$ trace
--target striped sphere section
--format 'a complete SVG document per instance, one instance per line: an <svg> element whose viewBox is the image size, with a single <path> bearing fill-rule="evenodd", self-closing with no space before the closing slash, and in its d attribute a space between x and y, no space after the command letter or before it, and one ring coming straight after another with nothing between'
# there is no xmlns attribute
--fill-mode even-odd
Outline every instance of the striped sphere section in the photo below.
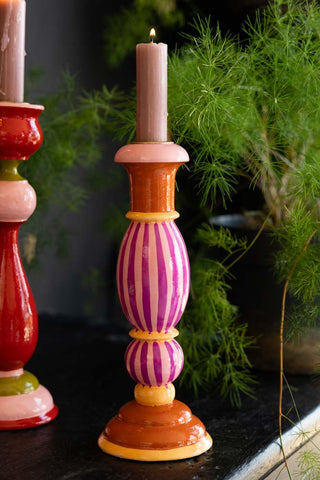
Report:
<svg viewBox="0 0 320 480"><path fill-rule="evenodd" d="M190 269L188 256L185 244L181 234L174 221L148 223L132 222L123 239L120 249L117 270L117 282L118 292L123 311L131 324L136 328L143 331L149 331L166 332L177 324L181 317L188 299L190 286Z"/></svg>
<svg viewBox="0 0 320 480"><path fill-rule="evenodd" d="M166 341L143 341L136 339L128 345L125 355L125 362L127 370L131 377L138 383L149 386L158 386L165 385L175 380L181 372L183 365L184 358L182 349L178 342L173 339Z"/></svg>

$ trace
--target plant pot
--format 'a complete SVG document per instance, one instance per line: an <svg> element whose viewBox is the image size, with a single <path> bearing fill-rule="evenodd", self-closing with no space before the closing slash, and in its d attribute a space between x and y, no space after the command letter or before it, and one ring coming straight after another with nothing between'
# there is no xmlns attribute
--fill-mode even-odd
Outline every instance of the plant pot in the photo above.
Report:
<svg viewBox="0 0 320 480"><path fill-rule="evenodd" d="M239 308L240 322L248 324L248 334L256 338L256 348L251 349L247 352L250 360L255 368L266 371L278 371L280 354L280 327L283 286L277 282L273 269L273 260L277 247L268 231L263 231L251 249L232 268L232 272L235 277L231 284L231 288L228 299ZM299 340L284 343L284 369L286 373L297 374L314 374L320 362L320 329L308 329L304 336ZM225 226L235 235L248 238L248 244L255 237L257 230L244 227L244 216L234 215L222 215L213 219L212 223L216 226ZM287 296L287 303L294 301Z"/></svg>

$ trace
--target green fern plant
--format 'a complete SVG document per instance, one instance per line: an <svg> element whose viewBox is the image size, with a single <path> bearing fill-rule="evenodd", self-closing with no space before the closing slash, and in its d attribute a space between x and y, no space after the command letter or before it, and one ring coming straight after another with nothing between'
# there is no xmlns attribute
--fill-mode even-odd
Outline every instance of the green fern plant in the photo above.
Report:
<svg viewBox="0 0 320 480"><path fill-rule="evenodd" d="M151 27L157 27L157 32L159 35L162 28L170 30L180 28L185 22L183 9L179 8L176 0L163 0L159 3L152 0L133 0L131 6L123 8L116 14L109 17L106 22L106 26L104 35L106 59L109 66L114 68L118 66L129 56L133 53L132 46L137 43L145 41L149 41L148 34ZM119 41L119 32L122 32L121 41Z"/></svg>
<svg viewBox="0 0 320 480"><path fill-rule="evenodd" d="M318 127L320 114L317 103L319 88L318 74L320 61L317 53L320 46L320 30L319 8L315 3L288 1L274 1L267 9L257 14L255 22L246 24L245 29L247 37L245 43L237 38L223 36L218 28L213 32L209 20L197 20L195 36L186 36L187 44L170 57L170 123L173 137L187 145L194 162L194 170L198 177L202 202L215 201L220 194L225 202L231 198L241 178L247 178L252 187L259 188L263 194L266 211L271 211L274 226L286 220L287 211L293 209L296 198L303 198L308 208L315 207L315 201L319 196L319 134Z"/></svg>
<svg viewBox="0 0 320 480"><path fill-rule="evenodd" d="M84 171L93 178L96 166L103 154L101 138L108 125L108 120L112 115L112 111L121 99L121 95L116 89L108 90L105 86L99 93L93 92L84 92L80 93L74 77L65 72L57 92L38 99L37 102L44 105L45 109L40 118L40 122L44 137L44 143L28 162L24 162L20 167L20 172L35 188L37 195L37 209L30 219L21 229L21 236L22 252L26 266L30 267L38 262L38 253L46 246L50 246L58 255L66 253L68 244L67 240L68 232L64 226L62 220L66 212L75 211L82 207L89 197L91 188L89 183L80 184L78 179Z"/></svg>
<svg viewBox="0 0 320 480"><path fill-rule="evenodd" d="M195 389L217 387L221 395L239 407L242 394L252 395L254 380L246 353L255 343L246 333L246 325L239 325L237 308L228 301L233 265L248 252L264 228L280 245L273 265L284 291L296 299L293 308L281 308L281 325L288 326L288 338L302 334L307 327L318 325L320 316L317 300L319 288L319 187L319 103L320 79L319 75L320 19L319 5L314 1L276 0L244 25L241 38L227 36L208 19L197 18L193 35L185 35L185 44L169 56L169 121L173 140L187 147L191 157L189 176L193 180L199 201L198 211L195 207L195 196L185 192L184 174L178 173L180 210L189 212L183 234L191 232L188 242L192 271L191 299L181 322L181 341L185 355L185 365L180 381ZM213 228L202 222L223 209L232 209L238 194L244 187L259 192L258 232L250 244L233 237L228 230ZM117 112L114 120L121 137L134 138L134 96L131 91L126 107ZM319 452L308 451L300 454L298 467L301 478L319 478ZM208 258L208 250L219 247L226 254L219 262L215 254ZM196 213L189 222L190 212Z"/></svg>
<svg viewBox="0 0 320 480"><path fill-rule="evenodd" d="M230 235L222 229L202 230L202 240L195 239L193 232L204 220L231 208L241 189L257 193L258 203L253 205L261 225L278 241L279 249L274 264L280 283L286 278L299 250L314 229L313 240L304 253L291 278L289 291L297 300L288 315L289 332L302 332L307 326L317 324L319 309L314 302L319 284L319 199L320 190L319 133L320 115L318 105L320 86L320 9L316 1L275 0L245 23L240 36L225 35L209 18L198 18L194 23L194 33L184 35L184 44L169 54L169 126L173 140L185 146L190 155L189 171L198 200L198 211L190 222L191 230L182 225L183 233L187 238L193 274L193 291L182 324L186 368L182 378L197 389L210 385L212 379L234 403L239 404L241 392L248 393L251 385L250 368L245 350L253 341L247 337L245 324L241 334L237 328L237 310L230 304L222 316L215 314L227 301L234 256L243 256L250 246L233 245L234 250L230 251ZM114 117L114 125L123 137L134 139L135 119L134 96L131 91L128 100ZM222 336L215 333L231 326L235 338L231 358L238 377L229 374L228 357L220 353L223 349ZM220 247L225 250L225 260L207 263L199 254L199 248L205 258L209 243L218 242L219 235L224 235ZM184 194L181 186L179 210L195 212L194 195ZM184 173L178 173L178 185L184 185ZM197 320L204 317L205 310L208 318L204 321ZM229 269L222 275L229 261ZM199 340L201 348L194 347ZM203 343L204 337L210 337L207 342ZM303 320L308 312L308 321Z"/></svg>
<svg viewBox="0 0 320 480"><path fill-rule="evenodd" d="M284 281L299 251L314 230L313 240L303 254L290 281L289 292L296 300L286 322L290 335L301 333L309 326L319 324L320 312L316 302L320 279L319 224L320 173L319 168L319 128L320 58L318 54L320 46L320 11L318 3L275 0L244 25L245 39L223 35L218 27L212 27L209 19L196 19L194 35L186 35L184 46L170 55L169 76L169 111L170 127L174 140L186 146L192 160L191 171L199 193L199 202L209 217L222 211L216 205L229 209L241 188L259 191L259 218L265 219L267 228L279 245L274 267L280 283ZM191 364L199 361L199 355L185 343L185 353ZM201 307L196 298L189 303L195 319L201 314ZM206 384L206 377L199 368L197 386ZM194 327L196 335L202 336L206 330L200 324ZM216 322L211 328L220 328ZM200 362L205 361L206 351ZM212 353L218 350L214 345Z"/></svg>
<svg viewBox="0 0 320 480"><path fill-rule="evenodd" d="M227 229L217 231L206 224L198 229L197 238L200 242L197 257L192 264L192 298L180 324L181 336L180 342L185 353L185 364L180 379L181 384L191 387L196 394L199 389L215 387L216 391L224 398L228 398L232 404L239 407L241 403L241 394L253 395L253 385L255 381L252 375L251 366L246 353L247 349L253 347L254 340L246 335L246 326L237 322L237 307L228 302L227 293L230 287L229 282L232 275L227 264L216 260L205 258L202 246L223 248L227 256L246 251L247 243L245 239L234 239Z"/></svg>

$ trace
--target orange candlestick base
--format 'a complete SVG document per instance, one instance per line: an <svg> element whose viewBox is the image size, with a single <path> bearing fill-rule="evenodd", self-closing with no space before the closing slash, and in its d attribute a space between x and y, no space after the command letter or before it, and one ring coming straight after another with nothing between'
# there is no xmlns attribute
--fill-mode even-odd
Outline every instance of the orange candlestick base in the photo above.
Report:
<svg viewBox="0 0 320 480"><path fill-rule="evenodd" d="M184 459L200 455L209 449L212 444L212 440L201 421L191 413L190 408L183 403L174 399L175 389L173 383L156 387L144 386L140 384L136 385L134 392L135 400L129 402L122 407L117 415L109 421L105 429L100 436L98 443L102 450L112 455L128 459L144 461L164 461Z"/></svg>
<svg viewBox="0 0 320 480"><path fill-rule="evenodd" d="M184 459L202 454L211 447L212 441L203 424L197 417L193 415L188 407L182 402L175 400L170 404L158 406L147 406L139 404L134 400L122 406L117 416L110 420L98 441L100 448L111 455L127 459L145 461L166 461Z"/></svg>

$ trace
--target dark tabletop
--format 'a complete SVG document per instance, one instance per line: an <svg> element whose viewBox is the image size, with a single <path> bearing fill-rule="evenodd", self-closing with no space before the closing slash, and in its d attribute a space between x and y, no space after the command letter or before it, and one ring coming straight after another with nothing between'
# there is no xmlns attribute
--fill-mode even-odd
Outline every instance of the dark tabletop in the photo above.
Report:
<svg viewBox="0 0 320 480"><path fill-rule="evenodd" d="M118 459L103 453L97 445L97 440L107 421L116 414L122 405L133 398L134 383L127 374L123 360L124 351L129 341L128 333L108 324L101 325L88 321L79 322L42 316L40 320L40 332L37 350L26 368L37 376L41 383L50 390L60 411L58 418L47 425L27 430L0 432L0 480L67 480L71 479L96 480L217 480L226 479L278 437L277 424L278 374L257 373L256 399L244 398L242 409L235 409L212 393L201 394L196 400L191 393L182 392L177 386L176 398L185 402L202 421L213 438L214 446L210 451L194 459L170 462L146 463ZM320 381L313 377L296 376L289 378L301 418L318 406L320 396ZM284 412L293 405L287 391L284 398Z"/></svg>

